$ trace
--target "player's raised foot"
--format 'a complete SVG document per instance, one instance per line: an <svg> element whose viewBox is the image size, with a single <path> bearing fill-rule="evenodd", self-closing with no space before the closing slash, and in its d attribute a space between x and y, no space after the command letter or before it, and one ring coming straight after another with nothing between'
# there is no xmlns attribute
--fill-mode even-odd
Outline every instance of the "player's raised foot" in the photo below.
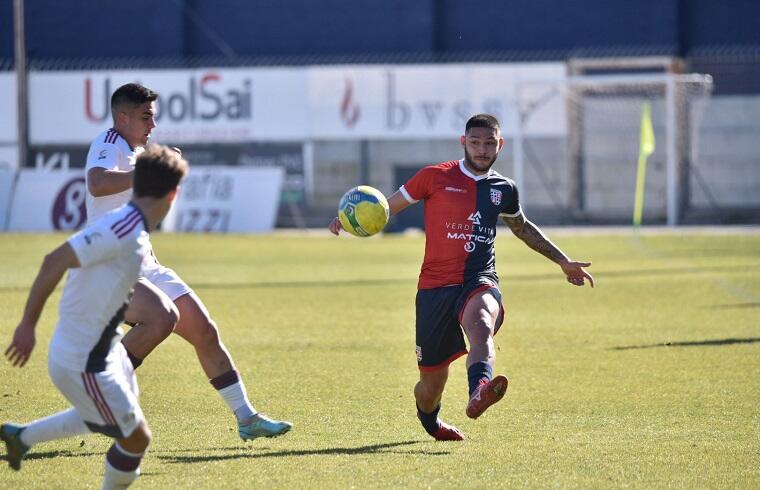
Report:
<svg viewBox="0 0 760 490"><path fill-rule="evenodd" d="M476 419L485 412L487 408L496 403L503 398L506 393L508 385L508 380L504 375L495 376L492 380L482 382L476 389L472 395L466 408L466 414L469 418Z"/></svg>
<svg viewBox="0 0 760 490"><path fill-rule="evenodd" d="M10 467L16 471L20 470L21 462L29 448L21 442L20 435L25 427L20 425L8 423L0 426L0 438L5 442L7 450L7 457Z"/></svg>
<svg viewBox="0 0 760 490"><path fill-rule="evenodd" d="M453 426L447 424L443 422L439 422L439 427L435 433L431 434L437 441L460 441L465 439L464 434L460 430Z"/></svg>
<svg viewBox="0 0 760 490"><path fill-rule="evenodd" d="M279 421L273 420L260 413L256 414L250 423L246 424L239 423L238 425L240 438L245 441L254 439L260 437L274 437L282 435L289 431L292 427L291 422Z"/></svg>

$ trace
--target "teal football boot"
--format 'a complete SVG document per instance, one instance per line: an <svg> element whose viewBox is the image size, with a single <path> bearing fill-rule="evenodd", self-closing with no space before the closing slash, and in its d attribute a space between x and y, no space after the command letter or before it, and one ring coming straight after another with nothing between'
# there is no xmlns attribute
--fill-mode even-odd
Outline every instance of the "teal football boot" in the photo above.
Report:
<svg viewBox="0 0 760 490"><path fill-rule="evenodd" d="M7 457L10 467L16 471L20 470L21 462L29 448L21 442L20 435L25 427L21 425L7 423L0 426L0 438L5 442L7 449Z"/></svg>
<svg viewBox="0 0 760 490"><path fill-rule="evenodd" d="M291 422L279 421L273 420L258 412L253 418L251 422L247 424L238 423L239 435L243 441L250 440L260 437L274 437L282 435L289 431L292 427Z"/></svg>

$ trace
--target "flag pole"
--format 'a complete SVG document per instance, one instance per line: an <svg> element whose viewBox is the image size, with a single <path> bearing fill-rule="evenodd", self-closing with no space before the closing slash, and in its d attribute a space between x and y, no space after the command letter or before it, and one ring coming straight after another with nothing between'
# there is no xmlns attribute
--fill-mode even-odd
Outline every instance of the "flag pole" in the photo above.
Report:
<svg viewBox="0 0 760 490"><path fill-rule="evenodd" d="M648 157L655 151L655 139L652 124L650 102L643 102L640 130L640 147L638 161L633 216L633 226L637 231L641 225L643 212L646 171Z"/></svg>

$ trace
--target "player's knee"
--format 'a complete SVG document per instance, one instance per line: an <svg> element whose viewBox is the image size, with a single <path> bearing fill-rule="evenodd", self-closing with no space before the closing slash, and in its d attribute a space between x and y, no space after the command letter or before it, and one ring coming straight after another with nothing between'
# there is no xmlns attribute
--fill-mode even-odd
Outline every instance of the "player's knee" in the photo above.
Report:
<svg viewBox="0 0 760 490"><path fill-rule="evenodd" d="M144 452L149 446L152 441L152 433L147 424L143 421L133 432L133 433L122 442L122 446L127 450L133 452Z"/></svg>
<svg viewBox="0 0 760 490"><path fill-rule="evenodd" d="M494 326L492 324L491 319L484 316L480 316L463 327L471 344L483 344L489 341L493 336L493 330Z"/></svg>
<svg viewBox="0 0 760 490"><path fill-rule="evenodd" d="M180 318L178 308L172 303L168 303L163 309L160 315L155 319L156 327L162 331L168 337L174 330Z"/></svg>

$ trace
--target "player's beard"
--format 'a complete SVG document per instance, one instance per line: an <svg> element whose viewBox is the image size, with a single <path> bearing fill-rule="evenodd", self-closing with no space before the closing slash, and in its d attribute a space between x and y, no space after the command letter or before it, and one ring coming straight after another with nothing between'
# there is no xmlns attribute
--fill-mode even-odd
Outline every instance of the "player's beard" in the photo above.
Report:
<svg viewBox="0 0 760 490"><path fill-rule="evenodd" d="M465 155L465 161L470 167L478 172L487 172L493 165L497 158L497 155L495 155L489 160L487 164L479 163L473 160L471 156L466 147L465 147L464 151Z"/></svg>

